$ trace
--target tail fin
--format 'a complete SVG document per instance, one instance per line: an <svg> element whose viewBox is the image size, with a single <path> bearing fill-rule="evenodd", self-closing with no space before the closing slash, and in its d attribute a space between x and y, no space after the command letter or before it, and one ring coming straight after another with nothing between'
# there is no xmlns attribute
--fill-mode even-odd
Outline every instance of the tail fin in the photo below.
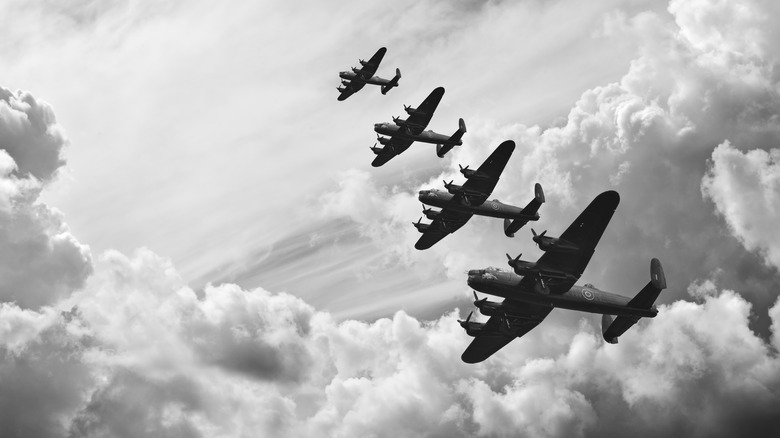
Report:
<svg viewBox="0 0 780 438"><path fill-rule="evenodd" d="M392 79L386 84L381 87L381 93L384 95L391 89L398 86L398 82L401 77L401 74L400 69L396 68L396 74L393 79Z"/></svg>
<svg viewBox="0 0 780 438"><path fill-rule="evenodd" d="M464 120L461 117L459 120L459 127L457 131L448 139L446 143L437 145L437 156L443 158L447 152L449 152L454 146L462 144L461 139L464 133L466 133L466 128Z"/></svg>
<svg viewBox="0 0 780 438"><path fill-rule="evenodd" d="M651 280L626 306L641 309L651 309L660 292L667 287L664 273L660 261L654 257L651 262ZM617 343L619 337L639 320L641 316L619 316L613 320L613 317L605 314L602 318L602 326L603 336L606 342L611 343Z"/></svg>
<svg viewBox="0 0 780 438"><path fill-rule="evenodd" d="M540 206L546 201L542 187L539 183L535 183L535 196L521 212L525 217L516 219L510 222L510 219L505 219L504 224L504 232L507 237L514 237L514 233L516 232L531 220L538 220L539 216L537 212Z"/></svg>

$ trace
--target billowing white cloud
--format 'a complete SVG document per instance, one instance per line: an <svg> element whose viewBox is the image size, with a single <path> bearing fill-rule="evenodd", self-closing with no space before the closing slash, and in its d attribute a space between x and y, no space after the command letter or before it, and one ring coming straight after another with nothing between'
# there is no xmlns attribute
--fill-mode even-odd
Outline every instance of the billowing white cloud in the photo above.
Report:
<svg viewBox="0 0 780 438"><path fill-rule="evenodd" d="M645 40L642 53L621 81L585 91L561 125L545 128L477 121L469 124L471 144L456 151L444 176L457 175L455 163L475 164L503 139L513 138L519 146L495 196L521 205L529 199L533 182L542 181L549 197L538 226L558 230L597 193L616 185L624 200L587 274L628 291L646 282L646 261L653 254L666 262L668 284L657 319L641 321L614 346L603 343L596 317L557 310L536 329L480 365L464 365L459 356L470 340L457 325L458 310L425 322L402 311L373 322L339 320L292 295L222 284L196 291L188 286L171 262L143 248L129 257L112 250L101 255L93 270L88 251L71 236L58 212L36 201L43 185L56 175L65 139L43 103L10 92L3 115L6 138L14 141L0 151L0 217L8 244L1 250L5 301L0 307L0 429L12 436L415 436L773 436L780 433L780 334L780 305L774 289L770 305L751 306L749 290L731 287L741 281L732 259L749 257L724 231L705 194L748 250L758 250L774 263L775 241L759 242L754 231L767 225L744 216L730 185L742 186L755 202L747 208L770 217L775 211L775 152L741 152L729 144L766 148L778 139L778 89L775 69L776 32L763 17L773 6L766 2L671 2L669 17L653 13L613 18L612 28ZM372 269L347 274L375 282L377 269L399 269L414 282L421 272L435 280L462 277L461 268L501 261L508 245L498 222L475 218L466 229L425 253L410 249L416 235L406 211L416 207L417 176L386 188L365 171L342 172L338 189L311 203L314 218L330 221L348 217L369 247L324 253L332 264L315 267L330 289L339 289L326 269L380 248ZM750 328L755 317L769 321L762 337ZM421 292L410 283L394 297ZM322 236L312 235L307 247L315 249Z"/></svg>
<svg viewBox="0 0 780 438"><path fill-rule="evenodd" d="M457 323L458 312L451 312L432 322L422 322L403 313L369 323L350 320L339 322L290 295L240 289L233 285L211 286L200 296L185 286L170 262L142 249L129 258L114 252L102 256L88 285L60 306L71 310L58 312L48 306L36 312L5 304L0 310L3 331L0 404L9 408L0 419L3 430L37 431L37 436L168 436L516 436L586 436L622 433L643 436L731 436L736 432L768 435L779 430L777 389L780 384L780 359L775 351L749 328L752 306L735 292L717 290L693 302L679 301L660 308L659 316L636 325L615 345L604 343L594 319L547 320L525 338L517 340L489 360L475 366L460 362L460 355L470 340ZM562 324L569 334L557 337L553 324ZM779 303L769 310L776 328ZM544 349L546 354L527 356L527 352Z"/></svg>
<svg viewBox="0 0 780 438"><path fill-rule="evenodd" d="M718 211L723 217L733 233L745 246L748 250L761 252L765 258L766 262L780 269L780 236L777 232L777 225L780 220L780 149L763 150L759 149L743 152L735 148L729 142L725 142L713 150L711 165L702 182L702 193L713 201Z"/></svg>
<svg viewBox="0 0 780 438"><path fill-rule="evenodd" d="M57 123L51 107L26 92L12 92L0 86L0 300L15 302L23 307L36 307L51 303L83 285L92 268L88 248L77 241L70 233L59 211L37 202L41 191L56 175L57 170L63 165L62 150L66 143L62 129Z"/></svg>

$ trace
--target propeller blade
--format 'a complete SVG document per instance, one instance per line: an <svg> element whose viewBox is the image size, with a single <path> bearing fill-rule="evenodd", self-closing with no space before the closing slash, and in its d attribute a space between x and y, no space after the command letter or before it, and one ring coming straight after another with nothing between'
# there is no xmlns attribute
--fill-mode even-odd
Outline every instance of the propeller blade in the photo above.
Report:
<svg viewBox="0 0 780 438"><path fill-rule="evenodd" d="M466 322L469 322L473 314L473 311L471 311L467 317Z"/></svg>
<svg viewBox="0 0 780 438"><path fill-rule="evenodd" d="M540 237L546 236L545 235L547 231L546 229L545 231L543 231L540 235Z"/></svg>
<svg viewBox="0 0 780 438"><path fill-rule="evenodd" d="M478 297L476 293L476 291L472 291L475 299L475 303L477 301L479 301Z"/></svg>
<svg viewBox="0 0 780 438"><path fill-rule="evenodd" d="M507 253L506 252L506 256L509 261L512 261L513 260L511 256Z"/></svg>
<svg viewBox="0 0 780 438"><path fill-rule="evenodd" d="M533 228L531 228L532 233L534 237L537 237L537 234Z"/></svg>

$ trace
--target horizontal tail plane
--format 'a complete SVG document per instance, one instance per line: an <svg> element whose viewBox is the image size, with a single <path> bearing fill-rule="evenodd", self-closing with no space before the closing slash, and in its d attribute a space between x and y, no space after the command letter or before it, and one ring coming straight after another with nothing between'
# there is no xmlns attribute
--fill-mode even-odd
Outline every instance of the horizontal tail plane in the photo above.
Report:
<svg viewBox="0 0 780 438"><path fill-rule="evenodd" d="M650 309L661 291L667 287L665 276L660 261L654 257L651 262L651 280L626 306L632 308ZM624 333L642 317L636 316L619 316L616 318L610 315L604 314L602 318L602 326L603 336L606 342L614 344L618 342L618 337Z"/></svg>
<svg viewBox="0 0 780 438"><path fill-rule="evenodd" d="M447 152L449 152L454 146L462 144L461 139L463 134L467 132L466 127L464 120L461 117L459 120L459 127L457 131L448 139L446 143L437 145L437 156L443 158Z"/></svg>
<svg viewBox="0 0 780 438"><path fill-rule="evenodd" d="M390 90L393 88L398 86L398 82L401 77L401 74L400 69L396 68L396 75L386 84L381 87L381 93L384 95Z"/></svg>
<svg viewBox="0 0 780 438"><path fill-rule="evenodd" d="M537 220L538 216L537 212L540 207L545 201L545 196L542 187L539 183L535 183L535 198L523 209L522 214L527 215L526 217L513 220L509 219L504 219L504 231L506 236L511 238L521 228L530 220Z"/></svg>

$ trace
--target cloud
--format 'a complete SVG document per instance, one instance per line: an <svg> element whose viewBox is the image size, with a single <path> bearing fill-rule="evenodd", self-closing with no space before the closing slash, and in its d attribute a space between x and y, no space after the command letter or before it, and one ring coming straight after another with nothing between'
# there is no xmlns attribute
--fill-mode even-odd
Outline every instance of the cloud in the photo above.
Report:
<svg viewBox="0 0 780 438"><path fill-rule="evenodd" d="M469 134L474 143L455 152L443 176L457 175L456 163L475 164L503 139L514 138L519 147L495 197L521 204L531 197L532 182L541 181L549 194L540 226L559 231L596 194L614 185L623 194L621 206L587 274L619 290L634 290L647 281L646 260L655 254L665 262L670 288L662 296L659 317L639 322L615 346L603 343L597 317L557 310L535 330L476 367L462 363L459 356L470 340L457 325L457 309L423 322L404 311L370 322L339 319L290 294L220 283L194 291L170 261L145 248L129 256L110 250L96 258L94 273L88 250L70 235L60 213L37 201L41 188L56 176L64 136L50 146L48 129L17 123L33 105L11 93L4 130L20 141L0 150L0 215L8 244L1 267L22 261L9 276L12 303L0 304L0 429L21 436L518 436L692 436L775 435L779 433L780 307L772 277L751 263L754 250L773 260L775 242L758 243L753 230L765 225L734 212L735 197L723 184L743 185L757 213L773 213L774 153L765 151L777 138L777 89L771 40L777 32L761 17L768 3L752 2L734 10L729 2L698 4L671 2L669 16L651 13L615 18L614 27L643 40L642 52L621 81L585 91L561 124L545 128L475 119ZM339 239L349 240L347 261L381 248L371 261L393 273L433 281L457 279L464 290L460 268L501 260L508 244L497 221L474 218L470 232L450 236L428 253L410 250L417 233L407 224L417 188L437 183L440 178L412 176L394 185L355 169L338 175L339 187L312 203L307 217L341 225L342 234L291 238L290 260L305 252L306 244L334 267L340 260ZM398 290L380 290L394 298L422 294L420 286L407 283ZM339 272L365 281L382 279L377 271L348 269ZM759 294L744 285L757 285L770 292L761 306L750 303ZM328 277L321 294L339 292L337 277ZM767 321L764 332L751 329L754 317ZM727 235L717 210L740 241ZM755 35L757 44L738 41L745 35ZM747 153L736 148L747 145L758 149ZM332 251L316 247L325 240Z"/></svg>
<svg viewBox="0 0 780 438"><path fill-rule="evenodd" d="M60 153L67 142L62 129L57 123L51 107L26 92L12 92L0 86L0 300L17 302L22 307L34 308L51 303L83 285L92 270L89 250L72 236L59 211L37 202L42 189L56 177L57 171L65 162Z"/></svg>
<svg viewBox="0 0 780 438"><path fill-rule="evenodd" d="M763 254L766 262L780 269L780 238L776 233L777 224L780 219L780 149L763 150L759 149L743 152L735 148L729 142L725 142L713 150L710 168L702 180L702 194L713 201L719 214L724 218L730 229L749 251L758 251Z"/></svg>
<svg viewBox="0 0 780 438"><path fill-rule="evenodd" d="M129 258L114 252L101 257L87 287L61 306L75 305L67 313L46 307L37 312L6 304L0 310L0 321L4 321L3 351L1 404L11 409L2 419L3 430L38 431L37 436L140 436L255 436L260 433L281 436L516 436L518 431L534 436L587 436L626 433L641 436L730 436L740 431L766 436L778 431L779 359L775 350L750 329L751 305L734 291L718 290L698 298L698 302L679 301L661 307L658 318L642 321L613 345L602 342L596 318L583 319L571 312L557 311L526 337L514 342L487 361L472 367L458 358L470 340L457 324L458 311L425 323L402 313L370 323L351 320L339 322L290 295L270 293L261 289L243 290L233 285L211 286L201 297L185 286L170 262L142 249ZM780 301L769 312L776 328Z"/></svg>

